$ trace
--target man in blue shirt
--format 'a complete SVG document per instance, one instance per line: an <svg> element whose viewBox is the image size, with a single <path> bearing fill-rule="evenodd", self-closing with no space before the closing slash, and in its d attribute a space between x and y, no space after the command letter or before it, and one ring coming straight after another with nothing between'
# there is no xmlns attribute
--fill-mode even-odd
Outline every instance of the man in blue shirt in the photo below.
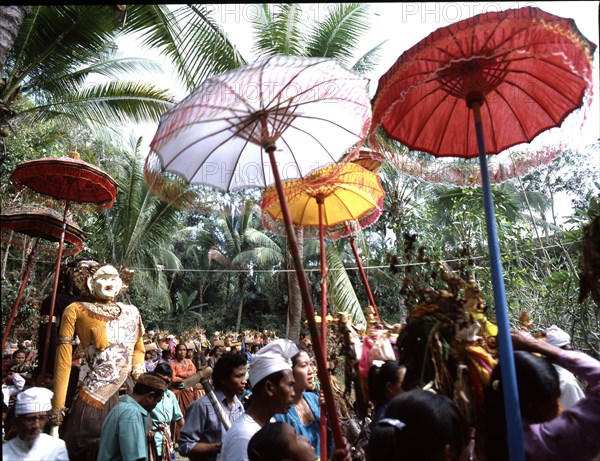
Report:
<svg viewBox="0 0 600 461"><path fill-rule="evenodd" d="M170 427L173 421L181 428L185 422L176 397L174 393L167 389L162 399L150 413L154 435L154 439L159 459L170 459L168 453L163 458L163 442L172 449L172 443ZM161 376L166 381L168 385L171 383L172 369L167 363L159 363L155 369L155 373Z"/></svg>
<svg viewBox="0 0 600 461"><path fill-rule="evenodd" d="M179 452L193 461L215 461L221 448L221 441L226 431L221 422L214 408L208 395L205 395L186 408L185 423L180 432L179 441ZM240 353L226 352L219 359L215 365L212 376L212 382L215 389L215 396L221 405L226 416L231 424L239 420L244 410L243 406L238 397L244 390L246 382L246 361Z"/></svg>
<svg viewBox="0 0 600 461"><path fill-rule="evenodd" d="M103 422L101 434L98 461L139 461L148 459L148 412L152 411L162 398L167 388L166 381L154 373L147 373L140 375L135 385L131 396L126 395L122 398L120 403L111 410Z"/></svg>

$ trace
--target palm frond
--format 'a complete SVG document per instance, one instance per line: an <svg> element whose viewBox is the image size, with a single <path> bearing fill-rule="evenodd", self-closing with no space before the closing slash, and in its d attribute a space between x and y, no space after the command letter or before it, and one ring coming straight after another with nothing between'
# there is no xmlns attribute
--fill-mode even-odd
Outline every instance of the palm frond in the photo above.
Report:
<svg viewBox="0 0 600 461"><path fill-rule="evenodd" d="M273 239L263 232L255 228L247 228L244 234L244 237L248 244L253 247L260 247L281 251L279 246Z"/></svg>
<svg viewBox="0 0 600 461"><path fill-rule="evenodd" d="M379 63L380 55L382 49L387 40L377 45L369 50L359 58L352 67L352 69L359 74L363 75L373 71L378 64Z"/></svg>
<svg viewBox="0 0 600 461"><path fill-rule="evenodd" d="M301 4L294 4L260 4L260 10L262 14L257 16L253 23L255 31L255 43L252 51L262 56L285 55L304 56L303 42L304 24L302 20L302 13Z"/></svg>
<svg viewBox="0 0 600 461"><path fill-rule="evenodd" d="M76 69L81 62L89 62L93 56L97 56L99 50L105 49L107 42L113 42L114 32L119 26L119 15L107 5L44 5L34 7L31 14L27 15L7 61L8 77L6 93L11 94L27 80L35 79L40 76L46 77L62 72L66 69Z"/></svg>
<svg viewBox="0 0 600 461"><path fill-rule="evenodd" d="M164 273L160 271L149 271L145 270L136 272L132 285L138 287L143 287L143 290L149 300L148 305L149 306L143 305L138 306L143 319L145 316L145 311L147 307L149 311L151 306L160 306L160 310L165 315L172 311L172 302L169 294L168 283L167 279Z"/></svg>
<svg viewBox="0 0 600 461"><path fill-rule="evenodd" d="M73 75L81 75L85 76L94 73L113 79L119 79L135 73L142 74L152 72L159 73L163 71L163 67L158 62L145 58L108 56L100 61L91 63L88 65L77 70Z"/></svg>
<svg viewBox="0 0 600 461"><path fill-rule="evenodd" d="M326 262L328 270L327 281L327 290L328 298L334 307L336 313L345 312L354 323L365 323L364 313L355 292L339 254L335 249L335 245L327 245Z"/></svg>
<svg viewBox="0 0 600 461"><path fill-rule="evenodd" d="M184 85L191 91L209 76L237 68L244 65L246 61L221 27L214 19L207 5L195 4L177 8L174 12L165 5L128 5L129 16L124 33L135 32L139 35L144 45L159 50L173 62Z"/></svg>
<svg viewBox="0 0 600 461"><path fill-rule="evenodd" d="M132 121L136 123L157 122L162 114L172 106L174 102L173 98L164 90L158 89L146 83L115 81L81 88L77 92L52 95L46 101L25 109L14 116L18 118L43 121L58 118L64 118L90 124L95 124L107 126L114 124L122 124L128 121Z"/></svg>
<svg viewBox="0 0 600 461"><path fill-rule="evenodd" d="M329 13L323 21L312 24L307 42L307 56L313 56L335 58L347 66L352 58L361 38L370 28L371 9L369 3L339 3L328 9Z"/></svg>

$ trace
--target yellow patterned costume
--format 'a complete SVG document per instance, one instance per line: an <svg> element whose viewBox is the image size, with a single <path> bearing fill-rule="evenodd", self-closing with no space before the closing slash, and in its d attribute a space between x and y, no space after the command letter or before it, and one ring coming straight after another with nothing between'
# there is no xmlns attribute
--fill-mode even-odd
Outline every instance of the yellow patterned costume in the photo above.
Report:
<svg viewBox="0 0 600 461"><path fill-rule="evenodd" d="M121 394L132 392L134 379L145 371L144 361L145 349L143 341L144 330L139 310L132 305L115 302L114 298L126 288L132 276L131 272L117 271L112 265L101 265L93 261L81 261L72 278L86 300L71 303L64 311L61 318L54 373L54 394L51 421L53 425L61 425L69 380L72 370L73 349L72 344L75 335L79 338L84 354L78 377L78 390L65 419L62 432L71 459L81 461L96 461L98 453L102 424L109 411L117 405Z"/></svg>
<svg viewBox="0 0 600 461"><path fill-rule="evenodd" d="M53 411L57 411L64 407L72 360L72 341L75 334L78 336L85 351L85 361L80 374L80 391L79 396L84 402L101 409L110 396L119 390L132 370L135 377L144 372L144 363L143 324L136 306L119 303L106 303L119 308L110 313L102 309L103 303L75 302L67 307L62 316L56 360Z"/></svg>

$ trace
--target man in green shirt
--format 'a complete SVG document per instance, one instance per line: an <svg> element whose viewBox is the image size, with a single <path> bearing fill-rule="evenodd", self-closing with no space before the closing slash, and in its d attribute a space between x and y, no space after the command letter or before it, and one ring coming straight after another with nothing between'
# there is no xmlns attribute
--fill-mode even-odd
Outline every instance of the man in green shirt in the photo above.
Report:
<svg viewBox="0 0 600 461"><path fill-rule="evenodd" d="M149 412L153 410L162 398L167 387L164 379L154 373L147 373L140 375L131 396L124 396L119 404L112 409L103 422L101 434L98 461L131 461L146 460L148 456L148 429L147 424Z"/></svg>

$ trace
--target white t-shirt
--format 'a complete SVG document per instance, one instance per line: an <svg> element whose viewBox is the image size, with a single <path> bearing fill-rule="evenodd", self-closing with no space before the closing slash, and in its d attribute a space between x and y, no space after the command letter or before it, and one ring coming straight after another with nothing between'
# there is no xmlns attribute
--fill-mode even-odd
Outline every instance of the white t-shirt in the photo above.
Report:
<svg viewBox="0 0 600 461"><path fill-rule="evenodd" d="M17 436L2 445L2 459L5 461L69 461L67 449L64 440L43 433L38 436L30 450L24 441Z"/></svg>
<svg viewBox="0 0 600 461"><path fill-rule="evenodd" d="M244 412L238 422L233 424L231 428L227 431L222 441L222 445L220 453L217 461L248 461L247 447L250 439L261 427L253 418Z"/></svg>
<svg viewBox="0 0 600 461"><path fill-rule="evenodd" d="M558 365L554 364L559 376L560 388L561 393L560 400L563 410L569 409L585 396L585 394L579 383L573 373Z"/></svg>

